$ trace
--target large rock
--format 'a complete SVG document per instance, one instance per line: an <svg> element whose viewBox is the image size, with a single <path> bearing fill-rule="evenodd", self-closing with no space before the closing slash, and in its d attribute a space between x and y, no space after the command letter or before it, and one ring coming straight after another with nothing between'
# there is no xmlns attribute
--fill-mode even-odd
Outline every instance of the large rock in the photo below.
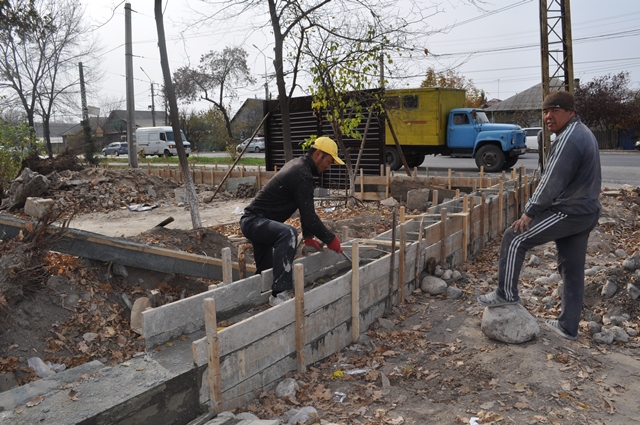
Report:
<svg viewBox="0 0 640 425"><path fill-rule="evenodd" d="M23 207L29 197L40 197L48 192L50 184L49 180L44 176L32 171L28 168L25 168L22 172L19 177L12 182L8 192L9 193L9 197L3 200L2 205L0 209L7 209L10 211L18 209Z"/></svg>
<svg viewBox="0 0 640 425"><path fill-rule="evenodd" d="M517 344L527 342L540 334L540 328L535 318L520 304L515 304L497 307L485 308L482 319L481 326L482 332L489 338L511 344Z"/></svg>
<svg viewBox="0 0 640 425"><path fill-rule="evenodd" d="M431 192L431 190L427 188L423 188L419 189L409 190L407 193L407 199L406 208L410 210L426 211L430 205L429 197Z"/></svg>
<svg viewBox="0 0 640 425"><path fill-rule="evenodd" d="M447 284L444 280L434 276L426 276L421 283L421 287L422 291L431 295L439 295L444 294L447 289Z"/></svg>

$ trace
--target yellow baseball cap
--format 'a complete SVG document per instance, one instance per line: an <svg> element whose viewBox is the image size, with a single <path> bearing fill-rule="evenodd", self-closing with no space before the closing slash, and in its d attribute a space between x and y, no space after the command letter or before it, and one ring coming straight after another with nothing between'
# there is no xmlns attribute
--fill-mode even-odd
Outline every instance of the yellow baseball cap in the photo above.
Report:
<svg viewBox="0 0 640 425"><path fill-rule="evenodd" d="M344 165L344 163L338 156L338 149L337 145L334 140L328 137L323 136L316 139L312 147L318 150L320 150L332 156L335 164Z"/></svg>

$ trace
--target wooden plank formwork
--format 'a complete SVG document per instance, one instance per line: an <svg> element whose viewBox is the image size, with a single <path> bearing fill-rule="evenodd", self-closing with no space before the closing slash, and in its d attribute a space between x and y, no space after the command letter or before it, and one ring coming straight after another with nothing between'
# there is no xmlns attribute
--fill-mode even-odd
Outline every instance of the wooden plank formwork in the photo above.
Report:
<svg viewBox="0 0 640 425"><path fill-rule="evenodd" d="M304 268L304 281L309 289L311 282L330 276L338 276L323 284L307 290L304 295L303 314L298 314L297 320L304 320L304 324L296 323L295 299L265 310L217 332L217 352L208 352L206 337L193 342L193 360L200 373L208 374L206 364L219 364L215 379L207 379L207 374L201 381L201 403L211 405L210 394L220 394L221 399L214 402L218 409L227 410L245 405L256 397L256 391L270 388L286 374L328 357L353 342L353 321L357 316L359 332L365 332L369 326L384 314L389 298L392 305L398 305L399 284L405 293L411 293L427 259L433 257L440 261L442 268L452 268L478 253L489 240L498 237L524 207L518 204L518 190L525 194L534 192L536 181L533 177L520 184L514 179L497 182L485 177L479 182L460 177L419 177L414 174L413 179L424 179L424 184L453 187L458 184L470 184L475 190L468 196L458 196L444 203L437 203L427 211L402 224L406 235L404 262L400 262L400 247L396 239L396 252L390 253L392 233L398 238L401 225L370 240L363 240L359 250L365 257L367 246L373 244L386 253L374 261L360 265L354 278L353 268L342 256L330 251L323 251L295 261ZM267 270L260 275L213 287L208 292L143 312L143 333L149 349L184 334L205 328L205 299L213 299L217 311L208 313L209 317L224 318L249 307L266 303L272 282L272 270ZM382 194L387 194L390 180L386 177L371 177L373 182L385 185ZM353 279L357 279L357 300L352 300ZM221 388L206 388L220 381ZM264 183L268 179L257 177ZM210 181L215 181L215 172ZM296 344L296 329L299 338Z"/></svg>

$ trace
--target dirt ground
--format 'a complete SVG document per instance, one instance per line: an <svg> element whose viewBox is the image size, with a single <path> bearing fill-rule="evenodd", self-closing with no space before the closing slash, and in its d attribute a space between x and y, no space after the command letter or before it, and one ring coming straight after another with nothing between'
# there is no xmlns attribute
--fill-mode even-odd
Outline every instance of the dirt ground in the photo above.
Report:
<svg viewBox="0 0 640 425"><path fill-rule="evenodd" d="M415 291L388 316L378 321L360 341L323 362L309 367L308 373L292 375L299 386L295 397L277 398L272 390L245 408L262 419L284 415L289 410L312 405L319 413L307 423L370 424L414 424L475 423L518 424L639 424L640 368L638 302L627 296L626 287L629 282L640 286L640 276L622 267L624 259L640 252L639 188L622 188L613 196L601 196L604 207L601 222L590 237L587 267L603 266L595 275L587 277L583 321L578 342L567 341L546 330L541 319L557 316L560 302L551 295L557 284L539 285L534 279L556 273L555 247L551 244L530 251L542 260L539 265L525 266L521 278L523 291L528 294L526 307L541 322L541 337L521 345L509 345L490 340L480 330L483 309L474 299L494 286L499 241L493 241L482 253L457 269L464 277L448 284L462 289L464 295L456 300ZM179 287L173 284L175 277L129 268L125 276L113 265L34 249L34 236L27 234L15 240L4 240L0 252L0 268L13 279L0 280L0 392L39 378L26 364L31 356L69 368L97 358L107 364L118 363L143 350L143 340L130 328L128 302L159 289L162 304L205 290L211 282L196 278ZM227 236L239 235L238 212L250 201L226 196L200 208L204 229L190 230L190 211L175 204L171 185L163 192L159 181L145 183L155 189L139 187L140 177L109 173L68 177L85 184L66 186L47 195L54 199L86 197L112 191L113 204L77 203L70 227L218 257L223 246L233 246ZM336 232L347 226L351 236L369 237L390 228L391 210L376 203L347 208L343 200L322 202L317 211ZM607 345L595 343L586 323L615 313L630 315L624 326L635 333L628 341ZM601 287L610 280L619 288L614 298L602 298ZM15 265L16 258L31 258L40 267L28 271ZM124 207L147 202L159 206L146 212L133 212ZM164 228L153 227L170 216L175 220ZM132 193L156 194L136 198ZM9 284L20 281L20 291ZM203 194L211 188L198 188Z"/></svg>

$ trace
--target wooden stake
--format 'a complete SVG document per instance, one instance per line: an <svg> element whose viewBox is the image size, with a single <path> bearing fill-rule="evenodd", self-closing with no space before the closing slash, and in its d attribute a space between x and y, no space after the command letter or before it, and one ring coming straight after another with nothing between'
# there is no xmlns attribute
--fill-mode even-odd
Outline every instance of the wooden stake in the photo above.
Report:
<svg viewBox="0 0 640 425"><path fill-rule="evenodd" d="M257 172L258 170L257 179L258 189L259 191L262 187L262 182L261 173L262 175L261 167L259 164L258 167Z"/></svg>
<svg viewBox="0 0 640 425"><path fill-rule="evenodd" d="M400 216L399 221L402 224L406 223L405 222L405 206L400 206L399 211Z"/></svg>
<svg viewBox="0 0 640 425"><path fill-rule="evenodd" d="M304 304L304 265L299 263L294 265L295 306L296 328L296 352L297 368L299 373L306 373L306 367L304 350L305 338L305 327Z"/></svg>
<svg viewBox="0 0 640 425"><path fill-rule="evenodd" d="M360 333L360 324L359 317L360 319L359 296L359 245L358 241L353 241L351 255L352 262L351 299L351 309L352 331L352 342L356 342L358 340Z"/></svg>
<svg viewBox="0 0 640 425"><path fill-rule="evenodd" d="M449 167L448 172L448 180L447 178L448 184L448 189L451 190L452 188L452 171Z"/></svg>
<svg viewBox="0 0 640 425"><path fill-rule="evenodd" d="M504 187L504 183L502 180L500 183L499 190L498 209L499 207L498 222L498 234L502 231L503 227L503 208L504 204L503 199Z"/></svg>
<svg viewBox="0 0 640 425"><path fill-rule="evenodd" d="M414 284L415 288L418 288L420 283L419 281L421 256L421 249L422 237L424 229L423 230L424 215L420 221L418 233L418 240L416 252L415 265L415 269Z"/></svg>
<svg viewBox="0 0 640 425"><path fill-rule="evenodd" d="M342 229L342 241L344 241L348 240L349 236L349 228L348 226L344 226L340 229Z"/></svg>
<svg viewBox="0 0 640 425"><path fill-rule="evenodd" d="M407 235L406 230L405 223L400 223L400 236L399 259L398 286L398 298L400 306L404 303L404 285L405 279L406 259L405 261L406 253L406 239Z"/></svg>
<svg viewBox="0 0 640 425"><path fill-rule="evenodd" d="M487 217L486 200L486 193L482 193L481 196L481 207L480 212L481 210L480 231L481 240L480 244L480 248L484 247L485 227L485 218ZM491 240L491 235L489 234L487 238L487 240ZM490 216L489 219L490 221Z"/></svg>
<svg viewBox="0 0 640 425"><path fill-rule="evenodd" d="M228 247L226 247L221 250L222 270L222 283L224 284L232 282L232 270L231 253L231 249Z"/></svg>
<svg viewBox="0 0 640 425"><path fill-rule="evenodd" d="M205 298L203 301L207 345L208 367L209 399L209 412L221 413L222 409L221 380L221 375L219 353L219 344L217 332L217 323L215 302L214 298Z"/></svg>
<svg viewBox="0 0 640 425"><path fill-rule="evenodd" d="M362 168L358 171L360 171L360 200L364 200L364 195L365 191L364 186L364 177L363 170Z"/></svg>
<svg viewBox="0 0 640 425"><path fill-rule="evenodd" d="M440 254L441 266L444 270L445 266L446 256L446 230L447 212L446 208L441 208L440 212L441 214L441 227L440 225L441 233L441 245Z"/></svg>
<svg viewBox="0 0 640 425"><path fill-rule="evenodd" d="M392 230L391 253L390 261L389 280L389 291L387 301L387 311L391 312L393 305L392 297L394 290L395 264L395 244L396 234L397 216L397 212L395 207L392 214Z"/></svg>
<svg viewBox="0 0 640 425"><path fill-rule="evenodd" d="M390 167L387 167L386 170L385 190L385 199L387 199L389 198L390 190L390 178L391 172Z"/></svg>
<svg viewBox="0 0 640 425"><path fill-rule="evenodd" d="M469 242L471 249L472 254L473 252L473 246L475 235L475 219L474 221L475 213L475 197L471 196L469 200Z"/></svg>
<svg viewBox="0 0 640 425"><path fill-rule="evenodd" d="M468 253L469 233L469 218L468 214L469 210L469 206L468 204L469 200L467 195L464 195L463 200L463 213L467 214L463 216L463 224L462 235L463 239L462 254L462 261L465 262L467 258Z"/></svg>
<svg viewBox="0 0 640 425"><path fill-rule="evenodd" d="M245 253L247 246L247 244L240 244L238 247L238 260L239 278L243 280L246 276L246 253Z"/></svg>

